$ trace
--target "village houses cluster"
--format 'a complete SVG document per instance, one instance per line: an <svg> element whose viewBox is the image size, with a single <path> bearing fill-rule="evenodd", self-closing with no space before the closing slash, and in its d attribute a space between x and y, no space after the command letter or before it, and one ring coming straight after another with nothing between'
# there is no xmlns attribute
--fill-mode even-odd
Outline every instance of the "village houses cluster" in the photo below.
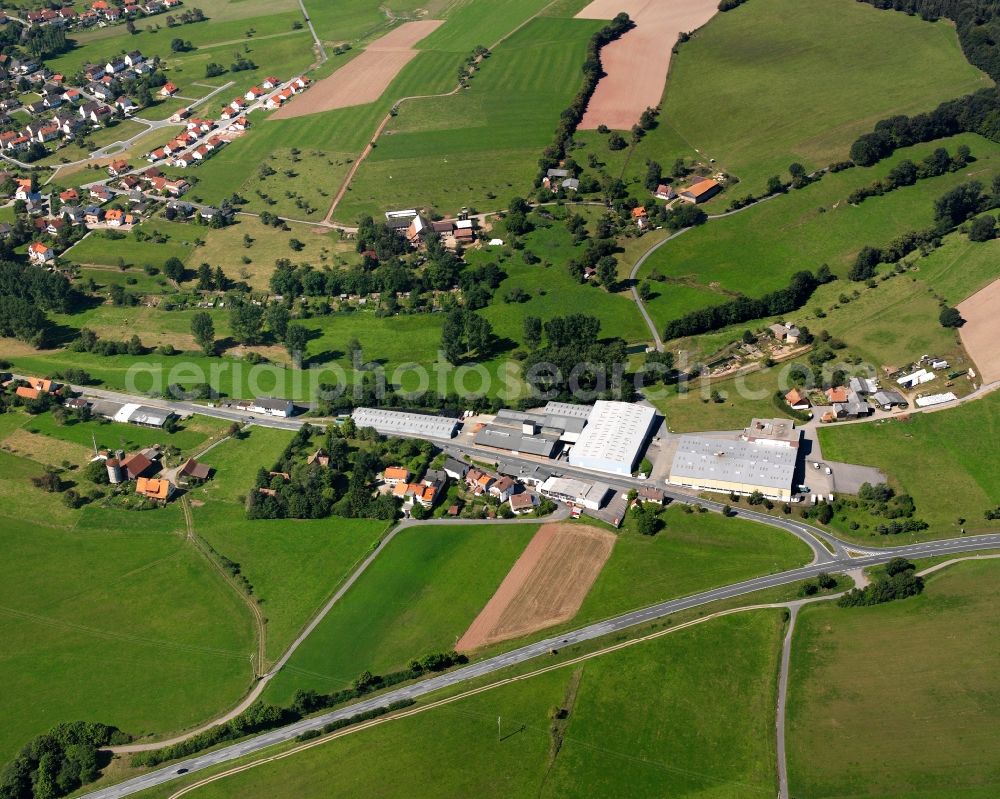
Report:
<svg viewBox="0 0 1000 799"><path fill-rule="evenodd" d="M72 6L65 6L57 9L47 8L27 12L25 18L28 23L34 25L58 25L68 28L79 28L102 27L135 18L156 15L175 8L181 5L181 0L148 0L139 3L128 0L118 3L113 3L106 0L94 0L87 9L80 11Z"/></svg>

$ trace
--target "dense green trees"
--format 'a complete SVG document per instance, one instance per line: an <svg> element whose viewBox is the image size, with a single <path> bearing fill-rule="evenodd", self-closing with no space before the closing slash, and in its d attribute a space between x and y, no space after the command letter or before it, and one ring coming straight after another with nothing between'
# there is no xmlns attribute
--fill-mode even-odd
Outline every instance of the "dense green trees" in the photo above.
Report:
<svg viewBox="0 0 1000 799"><path fill-rule="evenodd" d="M464 308L456 308L446 316L442 330L441 346L447 360L454 364L471 359L483 359L489 356L495 337L492 326L486 318Z"/></svg>
<svg viewBox="0 0 1000 799"><path fill-rule="evenodd" d="M915 574L916 569L914 564L902 558L896 557L885 565L884 573L863 589L854 588L839 599L837 604L841 607L850 607L874 605L901 599L921 593L924 587L923 579Z"/></svg>
<svg viewBox="0 0 1000 799"><path fill-rule="evenodd" d="M60 724L28 742L14 758L5 765L0 775L0 796L4 799L52 799L68 794L93 781L99 776L98 749L104 746L127 743L131 738L116 728L104 724L79 721Z"/></svg>
<svg viewBox="0 0 1000 799"><path fill-rule="evenodd" d="M241 344L257 344L262 340L263 334L262 326L264 315L264 308L245 300L234 297L231 302L229 318L230 330L235 340Z"/></svg>
<svg viewBox="0 0 1000 799"><path fill-rule="evenodd" d="M964 321L958 308L948 306L942 309L939 315L939 321L942 326L949 328L957 328L963 325Z"/></svg>

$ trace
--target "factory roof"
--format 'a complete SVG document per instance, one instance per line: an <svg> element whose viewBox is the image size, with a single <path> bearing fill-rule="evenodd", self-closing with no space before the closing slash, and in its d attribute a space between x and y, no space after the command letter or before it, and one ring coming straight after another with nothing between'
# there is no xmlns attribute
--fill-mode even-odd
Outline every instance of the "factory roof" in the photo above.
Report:
<svg viewBox="0 0 1000 799"><path fill-rule="evenodd" d="M797 447L772 447L766 443L741 439L729 440L697 435L684 435L679 439L669 478L676 483L678 478L729 482L774 489L787 489L792 485L797 459Z"/></svg>
<svg viewBox="0 0 1000 799"><path fill-rule="evenodd" d="M382 434L395 434L425 436L431 436L439 438L452 438L456 433L458 422L452 418L391 410L359 407L352 414L352 419L358 427L372 427Z"/></svg>

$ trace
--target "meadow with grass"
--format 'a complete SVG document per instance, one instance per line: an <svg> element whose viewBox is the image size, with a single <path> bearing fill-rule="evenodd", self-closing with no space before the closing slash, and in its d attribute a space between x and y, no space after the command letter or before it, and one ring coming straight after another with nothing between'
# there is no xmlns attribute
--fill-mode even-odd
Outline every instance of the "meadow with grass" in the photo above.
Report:
<svg viewBox="0 0 1000 799"><path fill-rule="evenodd" d="M300 647L264 692L270 702L286 704L298 688L329 692L347 687L366 669L374 674L406 669L412 660L437 652L450 651L493 593L538 528L532 524L421 526L401 531Z"/></svg>
<svg viewBox="0 0 1000 799"><path fill-rule="evenodd" d="M995 796L1000 788L1000 761L992 739L1000 717L1000 700L995 683L1000 651L995 618L1000 566L995 560L957 564L929 577L923 595L877 607L839 608L828 602L803 609L794 633L788 715L790 786L793 795L804 797L897 797L901 799L943 799L957 795L978 799Z"/></svg>
<svg viewBox="0 0 1000 799"><path fill-rule="evenodd" d="M0 710L7 721L0 735L0 760L5 761L32 736L60 722L78 719L101 720L136 735L179 731L236 702L250 684L253 631L245 607L213 569L183 538L184 523L179 507L143 512L114 511L94 506L72 511L58 497L33 487L28 478L41 472L41 464L0 452L0 491L5 509L0 528L4 556L0 561L0 632L7 643L0 658L0 676L5 684Z"/></svg>
<svg viewBox="0 0 1000 799"><path fill-rule="evenodd" d="M918 17L890 13L850 0L825 0L812 4L806 16L794 0L762 0L716 16L687 42L681 44L673 59L658 128L645 137L630 158L627 173L643 175L647 158L669 167L677 157L715 159L713 167L736 175L741 181L732 194L759 193L770 175L782 173L795 160L812 170L845 158L853 139L884 117L928 111L939 103L990 85L991 81L964 58L953 26L945 21L929 24ZM603 157L606 145L594 149Z"/></svg>
<svg viewBox="0 0 1000 799"><path fill-rule="evenodd" d="M753 795L772 795L775 791L774 717L776 674L784 621L778 610L723 617L575 665L570 665L403 719L362 731L197 789L205 799L239 794L252 799L287 792L303 797L364 795L373 791L384 797L472 795L486 797L529 795L548 797L696 795L708 799ZM157 799L171 795L176 785L149 793ZM552 711L563 707L565 717L554 721ZM395 766L388 772L379 765L390 759Z"/></svg>

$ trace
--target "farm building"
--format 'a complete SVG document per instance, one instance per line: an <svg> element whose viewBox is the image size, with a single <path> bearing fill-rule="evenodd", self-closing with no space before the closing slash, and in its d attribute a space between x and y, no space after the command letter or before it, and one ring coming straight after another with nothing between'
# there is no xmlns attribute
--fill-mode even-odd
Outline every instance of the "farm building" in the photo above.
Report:
<svg viewBox="0 0 1000 799"><path fill-rule="evenodd" d="M794 388L785 394L785 402L792 408L796 410L807 410L810 406L810 402L803 392L798 389Z"/></svg>
<svg viewBox="0 0 1000 799"><path fill-rule="evenodd" d="M119 408L111 417L113 421L121 423L129 423L143 426L161 428L165 425L168 418L174 415L172 411L133 403L127 403Z"/></svg>
<svg viewBox="0 0 1000 799"><path fill-rule="evenodd" d="M384 409L360 407L353 411L352 418L357 427L371 427L383 435L402 435L422 437L451 438L455 436L458 426L458 421L452 418Z"/></svg>
<svg viewBox="0 0 1000 799"><path fill-rule="evenodd" d="M799 329L790 323L776 323L769 326L769 330L776 341L790 344L794 344L798 343L801 333Z"/></svg>
<svg viewBox="0 0 1000 799"><path fill-rule="evenodd" d="M657 414L653 408L631 403L601 400L595 403L588 417L586 426L569 454L569 461L573 466L622 475L631 475L653 429Z"/></svg>
<svg viewBox="0 0 1000 799"><path fill-rule="evenodd" d="M908 404L902 394L893 390L879 390L873 396L873 400L877 406L886 411L890 410L894 407L906 407Z"/></svg>
<svg viewBox="0 0 1000 799"><path fill-rule="evenodd" d="M679 193L679 197L686 202L697 204L705 202L713 197L721 190L721 186L717 181L709 179L705 179L696 182Z"/></svg>
<svg viewBox="0 0 1000 799"><path fill-rule="evenodd" d="M179 469L177 473L178 477L185 477L196 480L207 480L211 473L211 467L206 464L200 463L193 458L189 458Z"/></svg>

